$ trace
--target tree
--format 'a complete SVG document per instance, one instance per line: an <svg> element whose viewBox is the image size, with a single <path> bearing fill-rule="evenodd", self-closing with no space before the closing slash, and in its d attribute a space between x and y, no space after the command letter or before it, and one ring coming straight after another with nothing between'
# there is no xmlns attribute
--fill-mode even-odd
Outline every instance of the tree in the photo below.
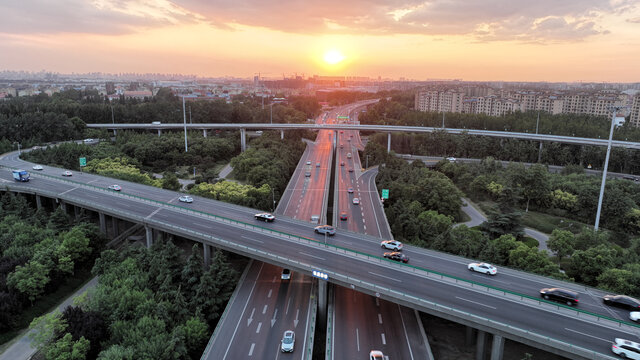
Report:
<svg viewBox="0 0 640 360"><path fill-rule="evenodd" d="M51 345L46 353L46 360L84 360L89 350L90 345L88 340L83 337L75 341L72 338L72 334L66 333L63 337Z"/></svg>
<svg viewBox="0 0 640 360"><path fill-rule="evenodd" d="M209 337L209 331L206 322L199 316L193 316L186 321L186 322L183 326L185 337L185 344L189 354L192 359L196 359L202 355L203 349L206 344Z"/></svg>
<svg viewBox="0 0 640 360"><path fill-rule="evenodd" d="M61 318L68 324L67 333L71 334L74 340L78 340L82 338L89 340L90 348L86 354L88 358L95 358L100 350L100 342L104 340L108 334L108 330L105 322L101 314L97 312L88 311L86 312L79 307L75 306L68 306L64 311Z"/></svg>
<svg viewBox="0 0 640 360"><path fill-rule="evenodd" d="M7 285L26 295L32 304L44 291L44 288L50 281L48 268L37 261L32 261L23 266L17 266L14 272L7 277Z"/></svg>
<svg viewBox="0 0 640 360"><path fill-rule="evenodd" d="M578 281L593 286L597 284L597 277L608 269L613 267L616 256L616 251L606 245L598 245L598 246L584 250L576 250L571 257L569 268L567 270L568 275L575 278Z"/></svg>
<svg viewBox="0 0 640 360"><path fill-rule="evenodd" d="M56 310L52 312L36 318L32 321L29 327L31 331L28 333L32 346L40 350L44 349L44 348L58 336L65 332L68 326L65 320L63 319L59 310Z"/></svg>
<svg viewBox="0 0 640 360"><path fill-rule="evenodd" d="M194 244L192 248L192 252L183 268L181 273L182 283L187 295L190 299L195 294L202 275L204 271L203 268L203 260L201 254L201 249L199 244Z"/></svg>
<svg viewBox="0 0 640 360"><path fill-rule="evenodd" d="M162 188L165 189L177 191L180 190L182 186L174 172L166 172L163 174L162 183Z"/></svg>
<svg viewBox="0 0 640 360"><path fill-rule="evenodd" d="M628 270L609 268L596 277L598 287L606 289L616 293L622 294L635 295L638 291L636 285L640 279Z"/></svg>
<svg viewBox="0 0 640 360"><path fill-rule="evenodd" d="M574 242L574 237L573 233L564 230L554 229L547 242L548 248L552 250L556 255L560 264L562 258L572 254L574 250L573 246Z"/></svg>

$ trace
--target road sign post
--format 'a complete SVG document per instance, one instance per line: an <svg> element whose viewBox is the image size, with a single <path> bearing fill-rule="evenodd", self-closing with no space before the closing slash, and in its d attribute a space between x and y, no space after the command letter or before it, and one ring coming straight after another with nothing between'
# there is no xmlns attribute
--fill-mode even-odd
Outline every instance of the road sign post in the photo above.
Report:
<svg viewBox="0 0 640 360"><path fill-rule="evenodd" d="M381 198L384 199L388 199L389 197L389 189L382 189L382 194Z"/></svg>

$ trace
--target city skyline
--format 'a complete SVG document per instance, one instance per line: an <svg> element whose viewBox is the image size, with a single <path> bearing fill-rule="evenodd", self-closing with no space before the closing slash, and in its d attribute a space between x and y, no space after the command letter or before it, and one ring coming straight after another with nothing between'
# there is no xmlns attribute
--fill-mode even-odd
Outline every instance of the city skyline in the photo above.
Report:
<svg viewBox="0 0 640 360"><path fill-rule="evenodd" d="M259 74L272 78L295 73L306 75L336 75L417 79L461 79L469 81L632 82L640 81L640 69L635 65L640 55L640 8L630 1L622 0L565 1L561 4L546 0L530 4L524 1L495 1L479 4L456 0L427 2L407 0L386 2L361 0L345 3L332 0L308 3L286 3L248 0L213 4L197 0L109 1L99 0L88 2L69 0L52 4L42 0L28 0L17 3L0 4L0 69L70 73L96 72L113 73L179 73L210 77L230 76L247 78Z"/></svg>

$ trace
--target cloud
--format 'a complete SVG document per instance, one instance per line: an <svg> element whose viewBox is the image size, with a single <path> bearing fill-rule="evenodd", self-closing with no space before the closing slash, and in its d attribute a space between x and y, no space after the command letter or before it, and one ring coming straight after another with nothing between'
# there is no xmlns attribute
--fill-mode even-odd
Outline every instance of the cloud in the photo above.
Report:
<svg viewBox="0 0 640 360"><path fill-rule="evenodd" d="M199 14L216 23L237 24L262 27L285 32L306 33L313 34L317 33L412 34L420 34L440 36L453 35L465 35L482 41L501 40L548 41L578 40L590 36L608 32L598 24L602 14L617 14L634 6L632 0L489 0L479 1L457 0L334 0L314 1L294 0L290 1L274 0L221 0L215 1L193 0L173 0L176 4Z"/></svg>
<svg viewBox="0 0 640 360"><path fill-rule="evenodd" d="M4 1L0 3L0 33L27 34L78 33L113 34L131 33L135 28L146 27L166 26L172 24L194 22L199 20L198 16L185 10L166 0L60 0L56 1L44 0L22 0L18 1Z"/></svg>
<svg viewBox="0 0 640 360"><path fill-rule="evenodd" d="M627 22L632 23L640 23L640 17L635 17L637 18L631 18L626 20Z"/></svg>

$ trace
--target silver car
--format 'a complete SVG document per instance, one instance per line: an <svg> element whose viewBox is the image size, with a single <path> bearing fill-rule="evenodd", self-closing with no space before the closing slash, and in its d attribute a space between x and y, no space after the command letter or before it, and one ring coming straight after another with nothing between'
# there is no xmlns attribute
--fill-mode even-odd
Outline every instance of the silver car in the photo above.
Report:
<svg viewBox="0 0 640 360"><path fill-rule="evenodd" d="M294 331L290 330L286 330L283 335L283 337L281 341L281 351L284 352L292 352L294 351L295 339L295 335Z"/></svg>
<svg viewBox="0 0 640 360"><path fill-rule="evenodd" d="M336 231L335 228L329 225L321 225L314 228L314 231L319 234L325 234L331 236L335 235Z"/></svg>

